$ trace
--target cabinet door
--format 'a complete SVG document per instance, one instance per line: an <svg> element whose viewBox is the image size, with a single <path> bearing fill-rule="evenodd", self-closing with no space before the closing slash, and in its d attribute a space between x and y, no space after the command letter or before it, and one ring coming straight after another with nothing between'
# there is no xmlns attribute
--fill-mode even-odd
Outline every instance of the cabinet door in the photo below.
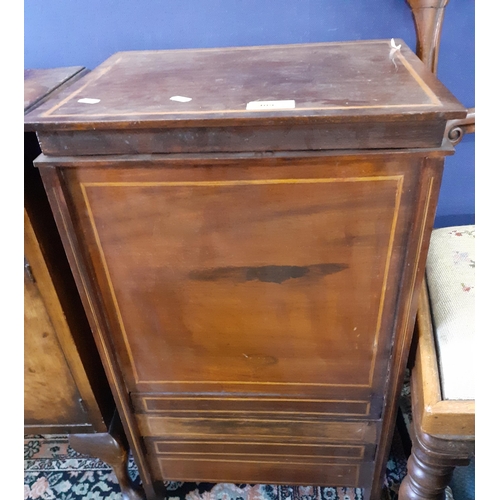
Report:
<svg viewBox="0 0 500 500"><path fill-rule="evenodd" d="M145 411L275 411L277 397L292 398L291 406L285 400L278 408L284 412L305 410L348 417L379 418L391 353L400 287L410 231L418 211L416 204L423 159L409 155L329 156L325 154L299 158L235 159L127 162L126 168L107 163L106 168L74 168L62 170L75 212L78 232L91 259L108 316L112 336L130 392L157 396L138 401ZM205 393L204 399L179 401L174 396ZM244 401L235 409L233 400L254 394L258 401ZM165 400L155 397L167 392Z"/></svg>
<svg viewBox="0 0 500 500"><path fill-rule="evenodd" d="M25 432L40 432L50 428L50 432L64 432L71 428L90 425L82 403L82 398L69 367L55 328L39 289L37 279L43 283L45 267L43 256L37 243L29 218L25 215L25 265L24 288L24 404ZM51 300L56 300L55 294ZM46 295L49 290L45 287Z"/></svg>

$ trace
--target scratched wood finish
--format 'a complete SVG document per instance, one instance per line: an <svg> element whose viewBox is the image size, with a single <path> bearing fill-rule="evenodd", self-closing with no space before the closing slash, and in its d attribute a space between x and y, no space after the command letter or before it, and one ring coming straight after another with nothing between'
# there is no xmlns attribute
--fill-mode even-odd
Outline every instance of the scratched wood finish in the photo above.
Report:
<svg viewBox="0 0 500 500"><path fill-rule="evenodd" d="M24 69L24 112L27 113L43 103L53 92L61 90L66 84L75 82L77 77L83 76L87 70L83 67L77 65L72 67L66 67L50 69Z"/></svg>
<svg viewBox="0 0 500 500"><path fill-rule="evenodd" d="M57 102L47 102L29 115L29 121L37 128L43 152L50 155L123 154L181 152L296 150L440 146L446 120L443 111L448 117L464 118L463 109L401 40L396 41L402 47L391 54L390 40L377 41L229 48L222 49L122 52L113 56L65 92ZM295 109L245 110L248 101L295 100ZM187 102L174 101L169 98L181 95L192 99Z"/></svg>
<svg viewBox="0 0 500 500"><path fill-rule="evenodd" d="M376 422L366 421L353 421L349 422L339 421L323 421L317 420L301 421L293 418L278 420L271 422L265 418L249 419L244 416L240 418L214 418L210 416L200 417L173 417L140 415L138 419L142 434L146 436L184 437L201 436L212 438L252 439L256 440L283 439L290 442L297 441L308 441L312 443L337 441L351 444L371 444L375 442L377 426Z"/></svg>
<svg viewBox="0 0 500 500"><path fill-rule="evenodd" d="M395 419L395 409L405 367L445 156L454 152L442 143L446 120L465 117L465 110L405 45L391 55L389 41L254 48L118 53L57 99L45 103L28 118L38 132L44 154L37 161L100 352L148 498L162 497L156 485L167 479L244 482L298 483L366 487L372 500L378 499ZM246 111L248 100L295 99L296 109ZM174 94L193 98L184 103L169 100ZM321 443L332 455L314 452ZM285 456L304 456L297 462Z"/></svg>

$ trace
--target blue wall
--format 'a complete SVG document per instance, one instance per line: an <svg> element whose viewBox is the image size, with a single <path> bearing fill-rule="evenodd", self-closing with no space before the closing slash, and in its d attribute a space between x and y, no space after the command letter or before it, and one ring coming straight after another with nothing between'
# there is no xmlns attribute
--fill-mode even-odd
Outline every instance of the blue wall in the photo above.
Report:
<svg viewBox="0 0 500 500"><path fill-rule="evenodd" d="M414 49L416 37L410 9L405 0L95 0L25 0L25 68L46 68L79 65L92 69L117 51L130 50L234 46L318 42L386 38L401 38ZM450 0L445 15L439 61L438 77L467 108L475 105L475 57L475 6L473 0ZM439 202L437 224L469 222L475 212L474 197L474 135L468 135L458 146L455 156L448 158Z"/></svg>

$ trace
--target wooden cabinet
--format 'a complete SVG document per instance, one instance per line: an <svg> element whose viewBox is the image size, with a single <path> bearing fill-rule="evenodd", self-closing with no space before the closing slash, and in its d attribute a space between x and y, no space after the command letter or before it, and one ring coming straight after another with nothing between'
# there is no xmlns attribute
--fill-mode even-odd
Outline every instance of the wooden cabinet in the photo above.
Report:
<svg viewBox="0 0 500 500"><path fill-rule="evenodd" d="M163 480L306 484L364 487L374 500L379 497L412 330L445 157L454 150L442 140L447 120L465 116L465 110L402 41L376 41L240 48L117 53L58 97L45 103L29 116L44 153L37 162L148 497L160 495Z"/></svg>
<svg viewBox="0 0 500 500"><path fill-rule="evenodd" d="M26 121L25 130L24 193L24 429L26 434L70 434L70 444L75 450L101 458L114 468L124 495L131 500L138 500L143 496L132 484L127 472L128 447L99 354L56 226L38 170L33 165L33 160L41 153L34 130ZM25 70L25 113L29 113L39 105L85 75L87 71L81 67Z"/></svg>
<svg viewBox="0 0 500 500"><path fill-rule="evenodd" d="M25 319L24 346L25 432L33 433L105 432L112 416L113 406L111 393L107 384L97 383L104 375L83 308L52 215L39 173L32 163L40 152L34 131L27 124L25 132L25 189L24 232L25 265L24 288L24 315ZM25 70L25 113L35 108L49 96L82 77L87 72L82 66L47 70Z"/></svg>

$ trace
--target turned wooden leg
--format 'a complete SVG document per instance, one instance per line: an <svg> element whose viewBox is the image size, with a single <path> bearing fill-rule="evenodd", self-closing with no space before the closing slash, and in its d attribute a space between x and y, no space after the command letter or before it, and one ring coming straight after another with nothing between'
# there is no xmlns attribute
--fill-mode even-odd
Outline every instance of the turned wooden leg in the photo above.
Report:
<svg viewBox="0 0 500 500"><path fill-rule="evenodd" d="M446 500L446 489L450 482L453 474L454 466L439 466L426 464L425 462L421 461L412 454L408 462L408 473L401 485L398 496L400 500Z"/></svg>
<svg viewBox="0 0 500 500"><path fill-rule="evenodd" d="M432 436L422 431L417 411L412 424L412 451L407 463L408 472L401 485L398 496L399 500L445 500L446 496L445 491L450 482L456 466L465 466L469 464L474 452L475 442L472 438L468 439L447 438L443 436ZM414 405L414 410L418 409Z"/></svg>
<svg viewBox="0 0 500 500"><path fill-rule="evenodd" d="M141 488L136 487L133 483L128 472L128 445L119 419L114 418L108 433L80 434L71 434L69 437L69 443L74 450L80 453L96 457L111 466L116 475L122 494L124 500L145 500L145 495Z"/></svg>

